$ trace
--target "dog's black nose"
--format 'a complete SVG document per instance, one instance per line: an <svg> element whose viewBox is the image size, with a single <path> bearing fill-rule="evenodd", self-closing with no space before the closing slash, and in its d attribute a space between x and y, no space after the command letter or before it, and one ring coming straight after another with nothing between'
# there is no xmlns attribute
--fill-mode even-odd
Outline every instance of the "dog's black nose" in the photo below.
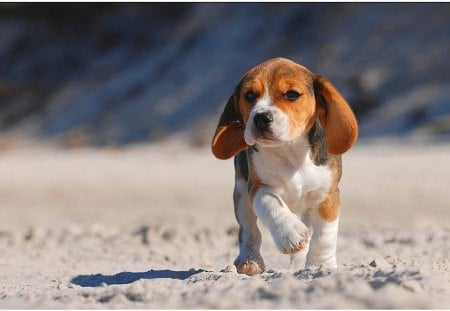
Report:
<svg viewBox="0 0 450 311"><path fill-rule="evenodd" d="M254 124L258 130L263 130L267 129L269 125L273 120L273 118L271 114L267 113L259 113L255 115L253 119Z"/></svg>

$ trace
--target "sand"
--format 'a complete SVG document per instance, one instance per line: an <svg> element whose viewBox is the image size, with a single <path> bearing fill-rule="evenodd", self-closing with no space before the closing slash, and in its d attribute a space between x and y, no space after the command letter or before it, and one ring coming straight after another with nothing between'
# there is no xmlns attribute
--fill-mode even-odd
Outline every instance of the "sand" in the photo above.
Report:
<svg viewBox="0 0 450 311"><path fill-rule="evenodd" d="M260 275L251 277L237 274L232 262L237 254L237 227L234 217L231 196L233 181L233 162L214 159L208 149L192 149L176 139L159 144L134 146L126 149L80 149L67 151L49 147L24 145L0 154L0 304L2 308L450 308L450 168L449 161L450 147L441 145L417 146L381 143L359 144L344 156L344 175L341 183L342 211L337 256L339 266L335 271L317 267L294 271L288 269L289 258L277 251L267 230L263 229L263 255L268 270Z"/></svg>

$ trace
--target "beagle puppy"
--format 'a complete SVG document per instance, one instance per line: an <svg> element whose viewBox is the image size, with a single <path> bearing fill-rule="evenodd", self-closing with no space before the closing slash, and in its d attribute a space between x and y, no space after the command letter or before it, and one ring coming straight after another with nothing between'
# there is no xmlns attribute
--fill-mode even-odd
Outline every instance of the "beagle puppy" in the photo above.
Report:
<svg viewBox="0 0 450 311"><path fill-rule="evenodd" d="M291 266L297 265L337 267L336 250L340 203L338 186L342 168L341 155L355 143L358 133L357 121L350 107L332 84L324 78L316 75L306 68L288 59L276 58L267 61L251 69L245 74L226 104L212 141L212 152L218 159L228 159L234 156L235 182L233 197L235 214L239 227L240 252L234 263L239 273L250 275L261 273L266 269L260 253L261 234L257 226L257 218L268 228L278 249L283 253L291 255Z"/></svg>

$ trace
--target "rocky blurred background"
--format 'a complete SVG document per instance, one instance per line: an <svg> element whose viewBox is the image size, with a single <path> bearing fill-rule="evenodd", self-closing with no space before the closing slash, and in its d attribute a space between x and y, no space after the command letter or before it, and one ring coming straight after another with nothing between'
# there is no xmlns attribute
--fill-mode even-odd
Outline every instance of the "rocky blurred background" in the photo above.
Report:
<svg viewBox="0 0 450 311"><path fill-rule="evenodd" d="M307 4L287 3L141 3L137 4L77 3L0 3L0 148L7 148L19 140L53 141L62 146L123 146L132 143L154 141L173 135L182 135L194 145L202 146L209 143L223 105L243 73L251 67L269 58L281 56L293 59L331 80L350 102L360 123L362 139L386 137L450 142L450 3L355 3L347 4L311 3Z"/></svg>

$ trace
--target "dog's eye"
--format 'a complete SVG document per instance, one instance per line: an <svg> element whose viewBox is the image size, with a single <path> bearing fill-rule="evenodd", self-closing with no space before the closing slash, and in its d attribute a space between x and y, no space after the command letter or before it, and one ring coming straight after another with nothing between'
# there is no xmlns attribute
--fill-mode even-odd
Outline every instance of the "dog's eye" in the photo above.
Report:
<svg viewBox="0 0 450 311"><path fill-rule="evenodd" d="M249 91L245 93L244 97L245 97L247 101L251 102L255 101L257 96L255 92L251 91Z"/></svg>
<svg viewBox="0 0 450 311"><path fill-rule="evenodd" d="M290 101L294 101L298 99L300 96L301 95L297 92L293 90L290 90L286 92L284 96L285 98L286 99Z"/></svg>

